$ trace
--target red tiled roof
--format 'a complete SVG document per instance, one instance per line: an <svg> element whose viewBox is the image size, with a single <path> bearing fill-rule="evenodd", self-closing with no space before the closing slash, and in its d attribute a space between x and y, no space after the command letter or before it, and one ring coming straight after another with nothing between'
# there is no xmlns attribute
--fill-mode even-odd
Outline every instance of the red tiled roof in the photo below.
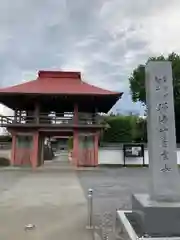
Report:
<svg viewBox="0 0 180 240"><path fill-rule="evenodd" d="M117 95L121 96L123 94L119 92L114 92L102 89L98 87L93 86L82 81L81 78L81 73L79 72L75 72L53 71L39 71L37 79L32 81L9 87L0 89L0 93L5 93L9 94L13 93L22 94L20 93L29 94L53 94L62 95L67 94L74 95L78 94L93 95Z"/></svg>

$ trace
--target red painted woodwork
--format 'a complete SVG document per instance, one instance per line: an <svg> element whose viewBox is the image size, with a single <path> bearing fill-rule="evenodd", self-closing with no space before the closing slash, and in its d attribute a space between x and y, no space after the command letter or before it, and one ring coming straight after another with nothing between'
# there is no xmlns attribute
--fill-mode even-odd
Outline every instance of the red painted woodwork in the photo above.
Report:
<svg viewBox="0 0 180 240"><path fill-rule="evenodd" d="M83 118L83 125L80 116L80 111L90 113L91 116L98 112L108 112L118 100L122 96L122 92L116 92L105 90L82 81L81 72L52 71L39 71L37 79L14 86L0 89L0 102L15 110L15 114L14 118L6 119L8 124L6 125L12 134L12 143L11 164L16 165L29 165L35 168L43 163L43 138L46 136L62 136L64 135L73 136L72 164L79 166L98 166L98 147L99 131L104 127L97 121L93 121L92 117L89 121ZM53 111L58 115L59 110L63 112L63 118L64 116L64 112L74 112L73 124L61 125L54 127L56 123L50 121L48 114ZM31 148L22 147L18 147L17 142L17 135L33 135ZM25 110L27 118L26 119L22 118L20 122L16 121L21 117L17 115L18 110L18 114ZM81 135L91 136L91 139L83 144L83 140L79 139ZM48 117L48 124L43 124L41 117L44 110L45 114L45 117ZM27 117L32 117L31 122ZM2 127L3 120L0 124ZM88 123L84 125L84 121Z"/></svg>
<svg viewBox="0 0 180 240"><path fill-rule="evenodd" d="M61 95L70 94L75 95L73 94L84 95L86 94L91 95L114 95L118 97L121 97L122 93L105 90L98 87L96 87L84 82L81 79L81 74L78 72L67 72L55 71L57 72L51 71L40 71L37 79L32 81L26 82L18 85L0 89L1 94L2 93L23 93L46 94L56 94Z"/></svg>
<svg viewBox="0 0 180 240"><path fill-rule="evenodd" d="M11 165L14 165L15 153L16 139L16 135L12 133L12 142L11 155L11 159L10 162L11 160Z"/></svg>
<svg viewBox="0 0 180 240"><path fill-rule="evenodd" d="M94 166L97 166L98 164L98 156L99 142L99 133L98 131L95 135L94 140L94 150L95 148L94 155L95 153L94 160Z"/></svg>
<svg viewBox="0 0 180 240"><path fill-rule="evenodd" d="M33 156L33 150L31 149L27 149L23 148L25 149L16 148L14 161L14 165L19 166L32 166Z"/></svg>
<svg viewBox="0 0 180 240"><path fill-rule="evenodd" d="M78 167L79 166L96 166L95 161L95 149L93 148L89 149L84 149L79 151Z"/></svg>
<svg viewBox="0 0 180 240"><path fill-rule="evenodd" d="M79 138L78 156L78 166L97 166L98 164L98 160L97 156L98 152L98 148L96 146L96 141L97 137L96 136L97 134L95 133L94 135L86 133L88 135L80 135Z"/></svg>
<svg viewBox="0 0 180 240"><path fill-rule="evenodd" d="M39 137L39 133L37 132L34 133L33 142L33 152L32 163L32 167L35 168L38 166L38 161L39 153L38 155L39 145L39 141L40 141Z"/></svg>
<svg viewBox="0 0 180 240"><path fill-rule="evenodd" d="M75 128L74 130L73 141L73 149L72 158L72 162L74 165L78 165L78 157L79 145L78 132Z"/></svg>
<svg viewBox="0 0 180 240"><path fill-rule="evenodd" d="M29 135L25 133L15 134L13 132L13 137L12 135L13 140L12 147L11 164L17 166L30 166L35 169L38 164L38 155L39 133L37 132L32 133L34 134ZM18 137L20 137L21 136L32 136L32 141L30 145L32 145L32 147L28 147L18 146Z"/></svg>

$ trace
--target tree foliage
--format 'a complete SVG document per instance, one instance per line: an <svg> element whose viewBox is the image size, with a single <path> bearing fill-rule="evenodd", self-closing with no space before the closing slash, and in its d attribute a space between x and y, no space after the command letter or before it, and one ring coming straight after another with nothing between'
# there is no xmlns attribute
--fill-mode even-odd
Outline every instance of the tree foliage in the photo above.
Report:
<svg viewBox="0 0 180 240"><path fill-rule="evenodd" d="M154 57L152 57L148 59L145 65L140 65L135 69L133 71L129 79L131 95L134 102L138 102L139 101L142 103L146 104L146 100L145 83L145 67L147 63L151 60L152 61L163 61L167 60L172 62L173 82L174 89L174 93L175 103L179 105L180 103L180 57L179 55L175 53L170 53L166 59L164 56Z"/></svg>
<svg viewBox="0 0 180 240"><path fill-rule="evenodd" d="M139 118L137 123L136 126L136 132L135 141L138 142L145 142L143 143L147 142L147 123L146 119L142 118Z"/></svg>
<svg viewBox="0 0 180 240"><path fill-rule="evenodd" d="M12 139L11 135L1 135L0 138L0 143L3 142L11 142L12 140Z"/></svg>
<svg viewBox="0 0 180 240"><path fill-rule="evenodd" d="M68 142L68 149L71 150L73 149L73 137L69 137Z"/></svg>
<svg viewBox="0 0 180 240"><path fill-rule="evenodd" d="M140 65L135 69L133 71L129 79L130 87L131 94L133 102L137 102L139 101L145 105L146 105L146 101L145 80L145 67L147 63L151 60L152 61L163 61L167 60L172 62L173 83L174 95L175 114L176 126L176 131L177 141L180 142L180 55L177 54L173 52L166 57L162 56L163 55L156 57L152 57L148 59L145 65Z"/></svg>
<svg viewBox="0 0 180 240"><path fill-rule="evenodd" d="M101 141L106 142L112 142L116 143L121 142L123 143L128 142L136 142L136 140L140 141L144 140L143 137L144 133L141 133L143 132L138 130L140 130L139 123L139 117L137 116L132 115L130 116L114 115L110 115L110 116L104 118L104 121L107 123L109 127L105 130L101 139Z"/></svg>

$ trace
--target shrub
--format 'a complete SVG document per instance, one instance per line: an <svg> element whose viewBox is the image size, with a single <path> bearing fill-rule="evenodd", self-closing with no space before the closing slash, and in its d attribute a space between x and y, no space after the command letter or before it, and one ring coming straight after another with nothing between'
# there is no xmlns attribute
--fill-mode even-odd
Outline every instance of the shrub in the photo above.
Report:
<svg viewBox="0 0 180 240"><path fill-rule="evenodd" d="M73 148L73 137L69 137L68 142L68 150L72 150Z"/></svg>
<svg viewBox="0 0 180 240"><path fill-rule="evenodd" d="M4 157L0 157L0 166L9 166L10 164L10 160Z"/></svg>

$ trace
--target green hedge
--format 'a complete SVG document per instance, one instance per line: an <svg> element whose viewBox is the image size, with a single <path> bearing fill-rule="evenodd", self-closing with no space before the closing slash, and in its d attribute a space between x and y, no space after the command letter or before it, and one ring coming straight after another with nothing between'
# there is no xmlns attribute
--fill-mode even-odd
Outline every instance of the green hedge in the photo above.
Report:
<svg viewBox="0 0 180 240"><path fill-rule="evenodd" d="M0 166L9 166L10 164L10 160L4 157L0 157Z"/></svg>
<svg viewBox="0 0 180 240"><path fill-rule="evenodd" d="M133 115L128 116L116 115L111 115L109 116L104 118L104 122L109 126L105 129L101 137L101 142L112 142L117 143L121 142L123 143L136 142L145 142L147 138L146 127L146 120L143 120L143 119Z"/></svg>
<svg viewBox="0 0 180 240"><path fill-rule="evenodd" d="M68 150L72 150L73 148L73 137L69 137L68 142Z"/></svg>
<svg viewBox="0 0 180 240"><path fill-rule="evenodd" d="M0 142L11 142L12 141L12 137L10 135L2 136L4 135L0 136Z"/></svg>
<svg viewBox="0 0 180 240"><path fill-rule="evenodd" d="M105 142L131 142L133 139L135 118L127 116L110 116L105 119L106 122L109 126L103 134L102 140Z"/></svg>

